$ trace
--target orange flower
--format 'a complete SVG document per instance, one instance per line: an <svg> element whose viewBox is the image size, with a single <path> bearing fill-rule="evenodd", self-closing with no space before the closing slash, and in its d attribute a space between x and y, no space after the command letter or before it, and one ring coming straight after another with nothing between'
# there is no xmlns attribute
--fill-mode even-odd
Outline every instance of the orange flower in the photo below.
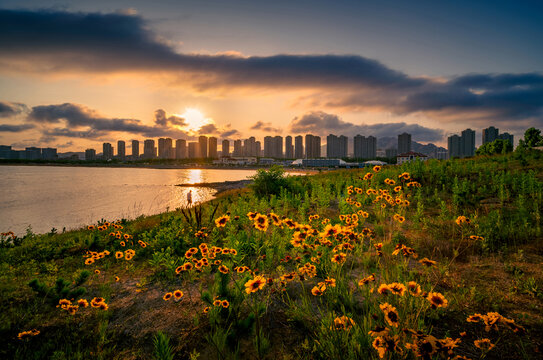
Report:
<svg viewBox="0 0 543 360"><path fill-rule="evenodd" d="M228 308L229 307L229 303L228 300L222 300L221 302L221 306L224 308Z"/></svg>
<svg viewBox="0 0 543 360"><path fill-rule="evenodd" d="M422 258L424 259L419 260L419 263L423 264L423 265L428 267L435 266L436 266L437 262L426 258Z"/></svg>
<svg viewBox="0 0 543 360"><path fill-rule="evenodd" d="M231 218L227 215L224 215L215 220L216 227L225 227L227 223L230 219Z"/></svg>
<svg viewBox="0 0 543 360"><path fill-rule="evenodd" d="M171 292L167 292L163 297L163 300L167 301L171 299L173 295Z"/></svg>
<svg viewBox="0 0 543 360"><path fill-rule="evenodd" d="M476 340L474 341L474 345L478 348L486 352L492 349L495 345L491 343L490 339L486 338L478 340Z"/></svg>
<svg viewBox="0 0 543 360"><path fill-rule="evenodd" d="M218 269L221 273L226 274L229 272L229 271L228 267L224 266L225 265L220 265Z"/></svg>
<svg viewBox="0 0 543 360"><path fill-rule="evenodd" d="M181 299L184 295L182 291L180 290L175 290L173 293L173 298L174 296L175 300L177 300Z"/></svg>

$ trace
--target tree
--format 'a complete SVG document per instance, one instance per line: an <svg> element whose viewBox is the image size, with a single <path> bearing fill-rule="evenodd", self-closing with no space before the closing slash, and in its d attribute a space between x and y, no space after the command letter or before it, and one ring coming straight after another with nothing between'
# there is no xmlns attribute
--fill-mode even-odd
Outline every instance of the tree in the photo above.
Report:
<svg viewBox="0 0 543 360"><path fill-rule="evenodd" d="M526 130L524 135L524 139L519 141L519 147L524 148L532 148L538 146L543 146L543 137L541 134L541 130L540 130L533 127Z"/></svg>
<svg viewBox="0 0 543 360"><path fill-rule="evenodd" d="M255 193L258 198L265 197L271 195L279 195L282 188L287 188L289 184L288 178L284 176L284 171L283 167L277 165L273 165L267 172L265 169L259 169L256 174L252 178L254 182L251 186Z"/></svg>
<svg viewBox="0 0 543 360"><path fill-rule="evenodd" d="M476 155L485 155L504 154L512 151L513 147L509 140L497 139L492 142L484 144L476 150Z"/></svg>

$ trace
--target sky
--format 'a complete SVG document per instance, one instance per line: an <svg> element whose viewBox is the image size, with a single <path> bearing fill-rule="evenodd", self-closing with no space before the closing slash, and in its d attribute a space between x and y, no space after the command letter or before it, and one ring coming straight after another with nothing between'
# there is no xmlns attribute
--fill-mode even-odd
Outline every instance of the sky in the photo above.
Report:
<svg viewBox="0 0 543 360"><path fill-rule="evenodd" d="M201 134L231 140L250 136L316 134L395 136L405 131L411 133L414 141L446 146L446 137L469 127L477 131L476 142L481 143L481 130L491 125L515 135L516 143L527 127L543 128L543 3L539 1L432 1L422 0L292 1L225 0L163 1L0 0L0 144L21 148L28 146L57 147L61 152L100 148L103 142L164 137L192 140Z"/></svg>

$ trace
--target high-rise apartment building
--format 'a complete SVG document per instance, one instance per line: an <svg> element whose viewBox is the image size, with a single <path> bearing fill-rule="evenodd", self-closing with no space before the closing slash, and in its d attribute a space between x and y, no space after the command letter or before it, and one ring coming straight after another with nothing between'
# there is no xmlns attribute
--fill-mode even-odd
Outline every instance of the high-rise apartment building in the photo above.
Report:
<svg viewBox="0 0 543 360"><path fill-rule="evenodd" d="M249 138L244 140L243 143L242 155L245 156L255 157L261 155L258 153L257 146L257 142L255 137L251 137Z"/></svg>
<svg viewBox="0 0 543 360"><path fill-rule="evenodd" d="M305 137L305 156L307 159L316 158L320 158L321 156L321 139L319 136L315 136L308 133Z"/></svg>
<svg viewBox="0 0 543 360"><path fill-rule="evenodd" d="M188 145L188 157L191 159L200 158L201 156L200 152L201 146L200 142L189 142Z"/></svg>
<svg viewBox="0 0 543 360"><path fill-rule="evenodd" d="M455 157L464 157L462 156L461 145L461 140L460 136L456 135L453 135L448 137L448 157L449 159L453 159Z"/></svg>
<svg viewBox="0 0 543 360"><path fill-rule="evenodd" d="M218 141L216 137L210 137L208 142L209 150L208 154L209 158L216 159L218 158L217 151L217 143Z"/></svg>
<svg viewBox="0 0 543 360"><path fill-rule="evenodd" d="M140 154L139 151L139 141L137 140L132 140L132 158L133 160L137 160L138 159Z"/></svg>
<svg viewBox="0 0 543 360"><path fill-rule="evenodd" d="M236 157L240 157L243 156L243 151L242 140L238 140L240 139L234 141L234 147L232 156Z"/></svg>
<svg viewBox="0 0 543 360"><path fill-rule="evenodd" d="M411 134L405 133L405 132L399 135L398 136L398 154L401 154L406 153L411 151Z"/></svg>
<svg viewBox="0 0 543 360"><path fill-rule="evenodd" d="M226 140L226 139L222 141L222 157L229 157L230 155L230 144L229 140Z"/></svg>
<svg viewBox="0 0 543 360"><path fill-rule="evenodd" d="M199 148L199 157L206 158L208 157L208 138L205 136L199 136L198 140Z"/></svg>
<svg viewBox="0 0 543 360"><path fill-rule="evenodd" d="M103 143L103 158L104 160L108 160L113 159L113 148L111 144L109 143Z"/></svg>
<svg viewBox="0 0 543 360"><path fill-rule="evenodd" d="M486 144L487 143L492 142L497 139L498 139L499 133L499 129L496 128L492 126L482 130L482 144Z"/></svg>
<svg viewBox="0 0 543 360"><path fill-rule="evenodd" d="M152 159L156 158L157 154L156 153L155 141L151 139L149 139L144 141L144 148L143 157L146 159Z"/></svg>
<svg viewBox="0 0 543 360"><path fill-rule="evenodd" d="M338 137L338 136L331 134L327 136L327 158L343 158L347 157L348 142L348 138L342 135Z"/></svg>
<svg viewBox="0 0 543 360"><path fill-rule="evenodd" d="M85 152L85 160L88 161L92 161L96 160L96 150L94 149L86 149Z"/></svg>
<svg viewBox="0 0 543 360"><path fill-rule="evenodd" d="M173 140L170 138L159 138L158 143L158 157L164 159L173 159L174 157L173 144Z"/></svg>
<svg viewBox="0 0 543 360"><path fill-rule="evenodd" d="M124 160L126 156L126 146L125 141L119 140L117 143L117 157L122 160Z"/></svg>
<svg viewBox="0 0 543 360"><path fill-rule="evenodd" d="M462 131L461 140L462 157L467 157L476 155L475 154L475 131L474 131L470 129L465 129L467 130Z"/></svg>
<svg viewBox="0 0 543 360"><path fill-rule="evenodd" d="M369 136L367 137L359 135L354 136L354 157L357 158L372 159L376 157L377 153L377 139L373 136Z"/></svg>
<svg viewBox="0 0 543 360"><path fill-rule="evenodd" d="M301 135L295 137L294 156L297 159L301 159L304 157L304 153L303 138Z"/></svg>
<svg viewBox="0 0 543 360"><path fill-rule="evenodd" d="M290 136L286 136L285 141L285 158L288 159L293 159L294 157L294 149L292 136L288 135Z"/></svg>
<svg viewBox="0 0 543 360"><path fill-rule="evenodd" d="M502 134L500 134L499 133L498 138L504 140L508 140L510 142L511 146L514 146L514 137L513 135L506 132Z"/></svg>
<svg viewBox="0 0 543 360"><path fill-rule="evenodd" d="M279 158L283 158L283 138L280 136L270 137L272 136L266 136L264 139L264 157Z"/></svg>
<svg viewBox="0 0 543 360"><path fill-rule="evenodd" d="M187 147L186 140L182 139L177 139L176 142L176 146L175 150L176 154L176 159L183 159L187 158Z"/></svg>

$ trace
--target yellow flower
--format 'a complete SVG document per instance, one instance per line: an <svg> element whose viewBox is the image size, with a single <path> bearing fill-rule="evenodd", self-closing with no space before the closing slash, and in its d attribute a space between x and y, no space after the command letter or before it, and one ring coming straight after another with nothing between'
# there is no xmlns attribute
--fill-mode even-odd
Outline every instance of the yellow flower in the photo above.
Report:
<svg viewBox="0 0 543 360"><path fill-rule="evenodd" d="M492 349L495 345L491 343L490 339L486 338L482 338L484 339L476 340L474 341L474 345L478 348L486 352Z"/></svg>
<svg viewBox="0 0 543 360"><path fill-rule="evenodd" d="M224 215L215 220L216 227L225 227L227 223L230 219L231 218L227 215Z"/></svg>
<svg viewBox="0 0 543 360"><path fill-rule="evenodd" d="M247 294L249 294L257 291L262 289L265 285L266 284L266 280L267 279L262 276L256 276L254 279L250 280L245 283L246 291Z"/></svg>
<svg viewBox="0 0 543 360"><path fill-rule="evenodd" d="M385 318L385 319L390 326L398 327L399 325L399 316L397 312L396 308L387 303L384 303L379 306L382 311L383 311Z"/></svg>
<svg viewBox="0 0 543 360"><path fill-rule="evenodd" d="M167 301L171 299L173 295L171 292L166 293L163 297L163 300Z"/></svg>
<svg viewBox="0 0 543 360"><path fill-rule="evenodd" d="M228 267L224 266L225 265L220 265L218 269L221 273L226 274L229 272L229 271Z"/></svg>
<svg viewBox="0 0 543 360"><path fill-rule="evenodd" d="M434 292L430 292L426 298L431 304L432 308L436 309L438 307L442 307L444 308L448 306L448 302L445 298L441 293Z"/></svg>
<svg viewBox="0 0 543 360"><path fill-rule="evenodd" d="M173 298L174 296L175 300L177 300L181 299L184 295L184 293L180 290L175 290L173 293Z"/></svg>

